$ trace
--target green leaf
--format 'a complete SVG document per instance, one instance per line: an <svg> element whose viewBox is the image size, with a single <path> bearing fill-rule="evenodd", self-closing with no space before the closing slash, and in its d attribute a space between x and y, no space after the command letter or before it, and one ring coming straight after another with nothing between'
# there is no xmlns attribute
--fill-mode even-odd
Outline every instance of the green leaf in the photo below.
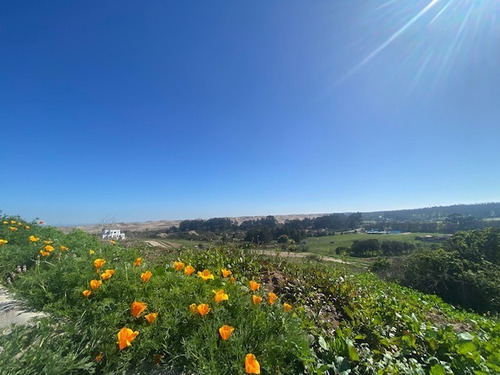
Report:
<svg viewBox="0 0 500 375"><path fill-rule="evenodd" d="M444 367L440 364L436 364L431 367L429 375L446 375L446 371Z"/></svg>
<svg viewBox="0 0 500 375"><path fill-rule="evenodd" d="M476 351L477 350L476 346L473 342L469 341L465 341L467 342L463 342L456 345L457 349L457 353L461 355L472 353Z"/></svg>
<svg viewBox="0 0 500 375"><path fill-rule="evenodd" d="M320 346L323 350L327 351L329 350L329 346L325 340L321 335L318 340L318 342Z"/></svg>
<svg viewBox="0 0 500 375"><path fill-rule="evenodd" d="M471 334L467 332L463 332L459 334L458 333L457 337L459 340L464 341L472 341L474 337Z"/></svg>
<svg viewBox="0 0 500 375"><path fill-rule="evenodd" d="M351 340L347 339L345 341L348 347L348 349L349 359L352 361L359 361L359 355Z"/></svg>

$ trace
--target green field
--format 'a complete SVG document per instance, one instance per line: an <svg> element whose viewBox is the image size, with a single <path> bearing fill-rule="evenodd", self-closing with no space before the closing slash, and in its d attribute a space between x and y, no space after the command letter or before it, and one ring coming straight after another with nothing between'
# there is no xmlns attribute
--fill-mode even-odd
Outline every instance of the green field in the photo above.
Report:
<svg viewBox="0 0 500 375"><path fill-rule="evenodd" d="M399 241L407 243L422 244L428 244L422 241L416 240L416 237L428 235L440 236L443 234L427 233L395 234L387 235L377 235L362 233L345 233L347 234L319 237L310 237L306 239L306 246L309 252L315 253L327 256L336 256L335 250L339 247L350 247L355 240L377 239L381 242L388 241Z"/></svg>

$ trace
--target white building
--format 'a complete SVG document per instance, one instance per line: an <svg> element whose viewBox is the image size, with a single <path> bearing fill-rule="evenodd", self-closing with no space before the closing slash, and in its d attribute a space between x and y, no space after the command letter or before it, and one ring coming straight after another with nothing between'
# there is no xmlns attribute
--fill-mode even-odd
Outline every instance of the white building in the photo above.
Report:
<svg viewBox="0 0 500 375"><path fill-rule="evenodd" d="M110 229L112 230L107 229L103 229L102 232L102 239L125 239L125 233L121 233L121 230L117 229Z"/></svg>

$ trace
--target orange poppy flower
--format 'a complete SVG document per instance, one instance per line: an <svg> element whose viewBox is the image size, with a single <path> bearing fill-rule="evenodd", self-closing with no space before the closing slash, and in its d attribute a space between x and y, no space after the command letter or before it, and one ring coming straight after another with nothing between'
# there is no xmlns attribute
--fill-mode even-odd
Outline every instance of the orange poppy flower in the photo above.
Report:
<svg viewBox="0 0 500 375"><path fill-rule="evenodd" d="M274 304L278 297L277 296L275 293L271 292L270 294L269 292L269 296L268 300L269 304Z"/></svg>
<svg viewBox="0 0 500 375"><path fill-rule="evenodd" d="M24 224L22 222L18 222L18 226L22 226Z"/></svg>
<svg viewBox="0 0 500 375"><path fill-rule="evenodd" d="M97 289L102 285L102 281L100 280L91 280L90 282L90 286L92 290L96 290Z"/></svg>
<svg viewBox="0 0 500 375"><path fill-rule="evenodd" d="M113 240L112 239L109 243L112 245L114 245L116 242Z"/></svg>
<svg viewBox="0 0 500 375"><path fill-rule="evenodd" d="M228 295L224 293L224 290L220 289L222 290L217 291L213 291L215 294L214 299L215 297L215 302L220 302L226 300L228 300Z"/></svg>
<svg viewBox="0 0 500 375"><path fill-rule="evenodd" d="M246 373L251 374L260 374L260 365L258 361L256 359L255 355L250 353L246 355L245 362L245 369Z"/></svg>
<svg viewBox="0 0 500 375"><path fill-rule="evenodd" d="M8 225L8 222L7 221L3 221L4 226L5 225Z"/></svg>
<svg viewBox="0 0 500 375"><path fill-rule="evenodd" d="M194 266L193 268L191 265L188 265L186 268L185 266L184 273L189 276L194 272L195 272Z"/></svg>
<svg viewBox="0 0 500 375"><path fill-rule="evenodd" d="M42 257L48 256L50 253L51 252L47 252L42 249L41 251L40 249L40 253Z"/></svg>
<svg viewBox="0 0 500 375"><path fill-rule="evenodd" d="M287 313L288 312L292 309L292 305L288 304L289 303L284 303L284 309Z"/></svg>
<svg viewBox="0 0 500 375"><path fill-rule="evenodd" d="M208 305L209 304L199 304L197 307L197 309L198 313L202 316L204 316L209 313L210 309L211 310Z"/></svg>
<svg viewBox="0 0 500 375"><path fill-rule="evenodd" d="M15 223L16 225L16 221L15 220L11 220L10 223L14 225Z"/></svg>
<svg viewBox="0 0 500 375"><path fill-rule="evenodd" d="M102 352L100 353L95 357L95 361L99 363L102 359L103 358L103 354Z"/></svg>
<svg viewBox="0 0 500 375"><path fill-rule="evenodd" d="M230 278L230 284L233 284L235 281L235 279L232 275Z"/></svg>
<svg viewBox="0 0 500 375"><path fill-rule="evenodd" d="M222 339L225 341L228 339L234 330L236 328L226 325L225 325L220 328L219 327L219 332Z"/></svg>
<svg viewBox="0 0 500 375"><path fill-rule="evenodd" d="M35 242L39 241L39 237L34 237L36 236L31 235L29 238L31 242Z"/></svg>
<svg viewBox="0 0 500 375"><path fill-rule="evenodd" d="M148 314L144 316L147 321L151 324L153 324L156 319L158 315L158 313L151 313L149 314Z"/></svg>
<svg viewBox="0 0 500 375"><path fill-rule="evenodd" d="M44 223L41 219L39 222L40 225L43 225Z"/></svg>
<svg viewBox="0 0 500 375"><path fill-rule="evenodd" d="M183 262L175 261L174 262L174 267L176 271L178 271L182 269L183 267L184 269L185 264Z"/></svg>
<svg viewBox="0 0 500 375"><path fill-rule="evenodd" d="M8 241L3 239L0 239L0 246L4 245L4 244L8 243Z"/></svg>
<svg viewBox="0 0 500 375"><path fill-rule="evenodd" d="M206 269L203 271L204 272L198 271L197 275L205 281L210 280L208 279L214 280L214 277L208 269Z"/></svg>
<svg viewBox="0 0 500 375"><path fill-rule="evenodd" d="M131 306L131 312L134 318L138 318L146 308L147 306L147 304L145 303L134 301Z"/></svg>
<svg viewBox="0 0 500 375"><path fill-rule="evenodd" d="M84 297L88 298L91 294L91 291L89 290L84 290L82 293Z"/></svg>
<svg viewBox="0 0 500 375"><path fill-rule="evenodd" d="M103 259L99 258L99 259L94 260L94 266L98 269L99 269L107 262Z"/></svg>
<svg viewBox="0 0 500 375"><path fill-rule="evenodd" d="M221 272L222 270L222 274L225 279L227 277L233 274L232 273L231 271L226 269L222 269Z"/></svg>
<svg viewBox="0 0 500 375"><path fill-rule="evenodd" d="M156 365L160 363L163 357L164 356L160 354L156 354L153 358L153 363Z"/></svg>
<svg viewBox="0 0 500 375"><path fill-rule="evenodd" d="M60 250L63 251L69 250L68 249L68 247L64 246L60 246Z"/></svg>
<svg viewBox="0 0 500 375"><path fill-rule="evenodd" d="M121 329L117 335L118 338L118 342L120 350L122 350L127 347L131 345L131 343L136 337L139 333L138 331L133 332L131 329L125 327Z"/></svg>
<svg viewBox="0 0 500 375"><path fill-rule="evenodd" d="M255 291L259 289L260 288L260 284L252 280L249 283L251 290L251 291Z"/></svg>
<svg viewBox="0 0 500 375"><path fill-rule="evenodd" d="M30 229L30 226L26 225L25 228L26 229Z"/></svg>
<svg viewBox="0 0 500 375"><path fill-rule="evenodd" d="M10 231L16 231L19 229L16 227L9 227Z"/></svg>
<svg viewBox="0 0 500 375"><path fill-rule="evenodd" d="M256 305L257 305L261 303L263 298L255 295L252 296L253 304Z"/></svg>
<svg viewBox="0 0 500 375"><path fill-rule="evenodd" d="M191 312L196 314L198 312L197 307L198 306L194 303L190 305L189 308Z"/></svg>
<svg viewBox="0 0 500 375"><path fill-rule="evenodd" d="M140 266L142 262L143 258L141 257L139 257L135 259L134 263L134 267Z"/></svg>
<svg viewBox="0 0 500 375"><path fill-rule="evenodd" d="M148 282L152 275L153 275L148 269L145 273L141 273L141 278L143 282Z"/></svg>
<svg viewBox="0 0 500 375"><path fill-rule="evenodd" d="M51 252L54 250L54 247L50 245L47 245L44 247L46 251Z"/></svg>
<svg viewBox="0 0 500 375"><path fill-rule="evenodd" d="M102 280L106 280L110 278L111 278L114 273L114 271L112 270L106 270L105 272L101 274L101 278ZM111 272L108 271L113 271Z"/></svg>

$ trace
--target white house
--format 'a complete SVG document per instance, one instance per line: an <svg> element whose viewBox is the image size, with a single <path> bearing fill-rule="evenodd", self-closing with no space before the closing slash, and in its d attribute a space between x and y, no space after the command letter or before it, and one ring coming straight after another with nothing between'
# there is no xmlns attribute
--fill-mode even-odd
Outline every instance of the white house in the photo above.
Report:
<svg viewBox="0 0 500 375"><path fill-rule="evenodd" d="M102 232L102 239L125 239L125 233L121 233L121 230L117 229L103 229Z"/></svg>

